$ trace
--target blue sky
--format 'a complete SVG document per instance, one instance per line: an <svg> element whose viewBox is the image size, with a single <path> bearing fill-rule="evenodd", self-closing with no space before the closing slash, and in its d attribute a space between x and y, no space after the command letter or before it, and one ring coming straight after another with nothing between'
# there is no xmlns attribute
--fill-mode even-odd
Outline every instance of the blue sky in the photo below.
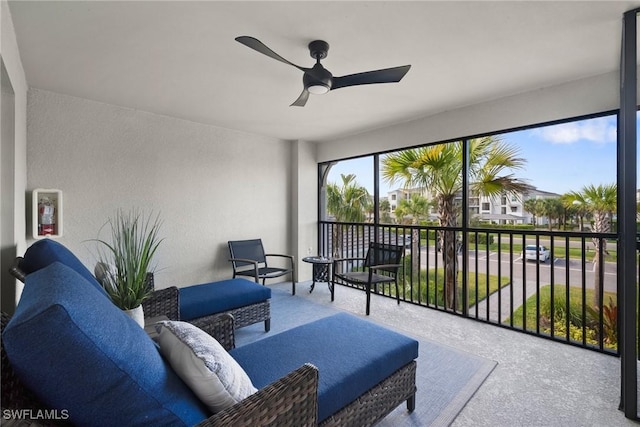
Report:
<svg viewBox="0 0 640 427"><path fill-rule="evenodd" d="M614 115L531 129L498 135L503 141L518 148L521 157L527 160L524 168L513 172L515 175L541 190L561 194L571 191L579 191L586 185L612 184L616 182L616 119ZM340 182L340 174L356 173L358 183L373 192L373 174L372 157L339 162L329 172L329 182ZM390 189L402 187L402 184L390 185L381 181L381 195Z"/></svg>

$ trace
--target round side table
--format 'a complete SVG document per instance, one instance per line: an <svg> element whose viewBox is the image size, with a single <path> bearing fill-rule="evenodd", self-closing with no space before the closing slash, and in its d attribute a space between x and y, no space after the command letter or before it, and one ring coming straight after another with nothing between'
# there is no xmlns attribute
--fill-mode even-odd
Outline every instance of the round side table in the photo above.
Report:
<svg viewBox="0 0 640 427"><path fill-rule="evenodd" d="M316 282L326 282L331 294L331 301L334 301L334 286L331 280L331 271L333 260L330 258L319 256L311 256L302 258L302 261L313 264L313 271L312 275L313 281L309 291L310 293L314 290Z"/></svg>

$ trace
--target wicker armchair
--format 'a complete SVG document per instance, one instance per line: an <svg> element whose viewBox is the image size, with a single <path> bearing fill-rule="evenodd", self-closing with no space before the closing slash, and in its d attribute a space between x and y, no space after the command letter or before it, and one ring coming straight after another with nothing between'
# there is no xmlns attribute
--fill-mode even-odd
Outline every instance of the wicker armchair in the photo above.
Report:
<svg viewBox="0 0 640 427"><path fill-rule="evenodd" d="M296 427L317 425L317 403L318 371L312 364L306 364L302 366L231 407L210 417L197 426L263 426L272 425ZM0 348L1 358L1 394L2 410L18 410L29 409L36 410L52 410L37 398L34 393L25 387L14 372L2 344ZM233 317L227 314L223 314L210 321L206 328L207 332L211 334L228 350L235 347ZM21 424L15 419L14 425L71 425L67 420L38 420L39 424L35 424L28 421ZM3 331L11 317L2 312L0 331Z"/></svg>

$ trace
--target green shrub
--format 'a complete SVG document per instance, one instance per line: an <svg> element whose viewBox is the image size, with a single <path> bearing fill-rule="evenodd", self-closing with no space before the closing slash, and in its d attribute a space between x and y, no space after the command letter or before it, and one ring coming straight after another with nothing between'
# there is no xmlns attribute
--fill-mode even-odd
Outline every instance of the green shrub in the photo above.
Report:
<svg viewBox="0 0 640 427"><path fill-rule="evenodd" d="M523 325L523 314L526 319L526 330L535 330L539 324L540 330L550 334L551 330L550 325L554 324L554 336L563 337L567 335L566 325L569 318L569 336L571 340L582 342L583 327L586 334L586 343L598 346L599 312L590 305L594 294L593 289L587 289L584 296L586 304L585 310L586 314L586 321L582 321L583 300L582 289L578 287L569 287L569 305L566 304L566 294L567 290L564 285L557 285L553 286L554 294L553 314L551 310L551 285L540 286L539 296L534 295L526 300L526 314L522 305L513 312L513 325L517 327ZM609 304L604 305L603 309L604 313L603 319L604 329L603 343L605 348L617 349L617 308L613 300L615 293L605 292L603 298L609 298ZM539 316L537 318L536 303L539 298ZM512 319L506 319L508 323Z"/></svg>
<svg viewBox="0 0 640 427"><path fill-rule="evenodd" d="M531 224L497 224L487 223L484 222L477 225L484 229L509 230L533 230L536 228Z"/></svg>
<svg viewBox="0 0 640 427"><path fill-rule="evenodd" d="M552 318L556 321L563 320L569 318L570 323L578 327L583 326L582 321L582 305L580 301L572 300L567 307L566 296L563 289L559 288L556 288L554 294L553 317L551 310L551 300L549 291L550 287L545 287L541 289L541 296L544 291L548 295L540 300L540 315L550 319Z"/></svg>
<svg viewBox="0 0 640 427"><path fill-rule="evenodd" d="M569 325L569 340L577 342L583 342L583 328L571 323ZM566 322L564 319L559 319L554 322L554 336L559 337L567 337ZM597 332L593 329L586 327L584 331L586 335L586 344L598 345ZM551 334L551 327L545 327L541 329L546 333Z"/></svg>
<svg viewBox="0 0 640 427"><path fill-rule="evenodd" d="M493 235L491 234L487 235L486 233L480 233L478 234L474 233L470 233L469 236L469 243L471 244L484 245L490 244L489 245L493 244L495 239Z"/></svg>
<svg viewBox="0 0 640 427"><path fill-rule="evenodd" d="M433 229L427 229L429 230L421 229L420 232L420 239L423 240L435 240L437 237L437 231Z"/></svg>

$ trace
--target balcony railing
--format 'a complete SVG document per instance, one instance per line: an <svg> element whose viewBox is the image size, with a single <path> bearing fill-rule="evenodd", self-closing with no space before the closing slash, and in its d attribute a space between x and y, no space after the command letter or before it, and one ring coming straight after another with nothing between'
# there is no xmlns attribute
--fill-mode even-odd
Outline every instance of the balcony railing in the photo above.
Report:
<svg viewBox="0 0 640 427"><path fill-rule="evenodd" d="M618 340L617 235L610 233L517 230L486 228L448 228L433 226L385 225L320 221L319 230L321 255L337 258L350 257L364 257L370 240L405 246L405 253L399 291L402 301L462 316L529 334L609 354L618 355ZM543 262L538 252L535 259L524 259L524 248L528 245L543 246L548 249L549 259ZM378 294L395 298L395 286L375 289Z"/></svg>

